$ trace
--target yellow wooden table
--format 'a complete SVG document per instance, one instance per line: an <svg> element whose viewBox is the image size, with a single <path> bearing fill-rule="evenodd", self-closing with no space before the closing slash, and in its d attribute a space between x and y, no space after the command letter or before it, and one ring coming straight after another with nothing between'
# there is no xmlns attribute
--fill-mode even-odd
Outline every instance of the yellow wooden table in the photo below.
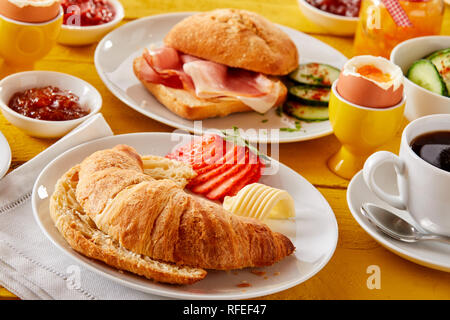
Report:
<svg viewBox="0 0 450 320"><path fill-rule="evenodd" d="M328 201L333 209L339 226L339 238L337 248L330 262L316 276L302 284L282 292L265 297L269 299L450 299L450 274L426 268L403 259L380 246L359 226L350 213L346 201L346 189L349 182L336 176L327 169L326 161L340 147L337 139L332 135L312 141L286 144L280 145L280 161L294 169L316 186ZM176 11L202 11L222 7L232 7L246 9L260 13L275 22L309 33L339 50L348 57L352 56L352 38L343 38L327 36L323 30L305 19L299 10L295 0L253 0L249 1L231 0L175 0L171 1L151 0L122 0L126 13L124 23L143 16ZM36 64L36 69L60 71L75 75L89 82L99 90L104 100L102 112L115 134L149 131L172 132L172 128L145 117L125 105L112 95L104 85L96 72L93 60L95 45L78 48L73 48L57 45L46 58ZM52 144L55 141L31 138L10 124L0 114L0 129L8 140L12 150L12 168L19 166ZM372 265L380 266L380 289L369 289L367 282L370 275L367 268ZM396 138L382 149L398 152L400 131ZM450 10L447 6L443 30L443 34L450 34ZM0 299L15 299L14 295L0 287Z"/></svg>

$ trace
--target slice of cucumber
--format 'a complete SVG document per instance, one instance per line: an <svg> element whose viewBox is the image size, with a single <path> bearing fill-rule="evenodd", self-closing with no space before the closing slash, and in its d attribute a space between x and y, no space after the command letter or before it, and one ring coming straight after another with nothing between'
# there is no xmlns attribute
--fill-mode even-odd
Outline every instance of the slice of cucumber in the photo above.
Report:
<svg viewBox="0 0 450 320"><path fill-rule="evenodd" d="M318 121L324 121L329 119L328 107L318 106L307 106L295 101L287 101L283 107L283 111L287 114L301 120L309 122Z"/></svg>
<svg viewBox="0 0 450 320"><path fill-rule="evenodd" d="M304 104L314 106L328 106L330 94L330 88L313 87L304 85L300 85L289 88L289 92L295 99Z"/></svg>
<svg viewBox="0 0 450 320"><path fill-rule="evenodd" d="M322 86L331 87L332 83L339 77L340 70L332 66L326 64L320 63L305 63L307 64L302 64L295 70L289 74L289 77L299 83L317 86Z"/></svg>
<svg viewBox="0 0 450 320"><path fill-rule="evenodd" d="M435 52L428 57L426 58L429 60L434 64L441 76L446 85L447 91L447 95L450 94L450 48L441 50Z"/></svg>
<svg viewBox="0 0 450 320"><path fill-rule="evenodd" d="M420 86L435 93L446 96L448 94L446 85L438 71L435 65L429 60L422 59L415 62L409 69L406 76L410 80Z"/></svg>
<svg viewBox="0 0 450 320"><path fill-rule="evenodd" d="M423 59L427 59L430 60L437 56L439 56L443 54L445 54L449 52L450 52L450 48L446 48L448 49L443 49L435 51L430 54Z"/></svg>

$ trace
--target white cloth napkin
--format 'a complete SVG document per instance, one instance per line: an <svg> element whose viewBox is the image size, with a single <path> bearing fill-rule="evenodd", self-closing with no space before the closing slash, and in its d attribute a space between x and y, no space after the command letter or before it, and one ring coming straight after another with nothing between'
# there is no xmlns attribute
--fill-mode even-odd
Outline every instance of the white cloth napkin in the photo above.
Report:
<svg viewBox="0 0 450 320"><path fill-rule="evenodd" d="M0 284L18 296L23 299L69 299L73 300L86 299L158 299L158 297L127 288L88 270L77 264L77 262L64 254L50 242L37 225L33 216L30 198L32 188L37 177L43 168L53 159L63 152L84 142L114 134L101 114L97 114L86 121L41 153L0 180Z"/></svg>

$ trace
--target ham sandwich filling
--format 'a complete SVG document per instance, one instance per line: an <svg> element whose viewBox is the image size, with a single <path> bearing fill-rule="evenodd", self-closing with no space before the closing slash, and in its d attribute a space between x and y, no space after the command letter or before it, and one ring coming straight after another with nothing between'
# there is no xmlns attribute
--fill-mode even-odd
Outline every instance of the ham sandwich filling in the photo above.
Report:
<svg viewBox="0 0 450 320"><path fill-rule="evenodd" d="M174 49L169 47L161 47L161 48L149 50L145 49L139 68L140 77L144 80L151 83L159 84L176 89L183 89L194 93L197 97L206 99L211 98L231 98L239 100L254 110L260 113L265 113L277 103L280 88L280 84L269 79L263 74L236 68L231 68L224 65L185 54L181 53Z"/></svg>

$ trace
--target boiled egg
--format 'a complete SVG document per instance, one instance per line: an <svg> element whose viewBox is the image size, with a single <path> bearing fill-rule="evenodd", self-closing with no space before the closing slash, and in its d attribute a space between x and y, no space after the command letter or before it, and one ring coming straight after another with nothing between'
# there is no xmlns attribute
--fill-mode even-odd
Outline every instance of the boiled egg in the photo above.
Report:
<svg viewBox="0 0 450 320"><path fill-rule="evenodd" d="M0 0L0 15L1 15L12 20L29 23L40 23L52 20L58 15L60 8L60 0Z"/></svg>
<svg viewBox="0 0 450 320"><path fill-rule="evenodd" d="M357 56L347 61L342 70L338 79L336 89L341 97L350 102L364 107L375 108L386 108L394 106L400 103L403 98L403 75L402 71L399 67L383 57L378 57L365 55L363 56Z"/></svg>

